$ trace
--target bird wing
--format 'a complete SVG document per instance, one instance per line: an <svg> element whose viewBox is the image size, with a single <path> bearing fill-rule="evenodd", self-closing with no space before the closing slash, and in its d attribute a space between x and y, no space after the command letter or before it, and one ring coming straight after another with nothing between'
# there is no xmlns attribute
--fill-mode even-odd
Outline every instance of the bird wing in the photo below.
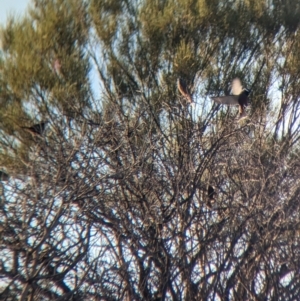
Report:
<svg viewBox="0 0 300 301"><path fill-rule="evenodd" d="M215 192L214 188L210 185L209 185L207 190L208 196L210 199L213 199Z"/></svg>
<svg viewBox="0 0 300 301"><path fill-rule="evenodd" d="M187 86L184 81L179 78L177 81L177 85L178 89L183 96L186 97L189 102L192 103L193 101L192 97L188 90Z"/></svg>
<svg viewBox="0 0 300 301"><path fill-rule="evenodd" d="M34 124L34 125L30 127L22 126L20 127L27 131L34 135L42 135L43 131L44 133L45 125L46 123L45 122L38 124Z"/></svg>
<svg viewBox="0 0 300 301"><path fill-rule="evenodd" d="M242 93L243 89L242 84L241 86L241 82L239 78L235 78L232 82L232 88L231 86L232 94L235 95L240 95Z"/></svg>
<svg viewBox="0 0 300 301"><path fill-rule="evenodd" d="M0 181L7 181L9 179L9 175L2 171L0 171Z"/></svg>
<svg viewBox="0 0 300 301"><path fill-rule="evenodd" d="M240 104L238 102L238 96L234 95L228 95L230 96L213 97L212 96L212 100L213 100L218 103L220 104L231 105L236 105Z"/></svg>
<svg viewBox="0 0 300 301"><path fill-rule="evenodd" d="M44 129L45 124L43 123L39 123L41 124L36 124L31 127L31 128L37 132L42 132Z"/></svg>
<svg viewBox="0 0 300 301"><path fill-rule="evenodd" d="M182 79L178 78L177 82L177 86L182 95L184 96L188 93L186 84L185 83Z"/></svg>

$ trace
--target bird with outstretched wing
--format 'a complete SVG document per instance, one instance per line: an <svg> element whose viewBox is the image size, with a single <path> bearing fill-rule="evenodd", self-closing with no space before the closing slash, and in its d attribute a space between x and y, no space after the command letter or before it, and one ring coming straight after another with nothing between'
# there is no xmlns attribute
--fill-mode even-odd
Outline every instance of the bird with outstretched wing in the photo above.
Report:
<svg viewBox="0 0 300 301"><path fill-rule="evenodd" d="M47 123L47 121L37 124L34 124L34 125L30 127L22 126L21 128L28 132L34 136L42 136L45 129L45 127Z"/></svg>
<svg viewBox="0 0 300 301"><path fill-rule="evenodd" d="M177 82L177 86L179 91L182 95L184 97L185 97L189 104L191 104L193 106L194 104L192 96L189 91L187 85L183 79L179 78L178 78Z"/></svg>
<svg viewBox="0 0 300 301"><path fill-rule="evenodd" d="M246 117L245 108L248 104L248 97L251 91L242 87L240 79L236 78L237 79L234 79L232 83L232 87L231 92L232 90L232 95L223 96L215 97L211 97L213 101L220 104L231 105L238 105L239 107L239 112L240 118L242 118Z"/></svg>

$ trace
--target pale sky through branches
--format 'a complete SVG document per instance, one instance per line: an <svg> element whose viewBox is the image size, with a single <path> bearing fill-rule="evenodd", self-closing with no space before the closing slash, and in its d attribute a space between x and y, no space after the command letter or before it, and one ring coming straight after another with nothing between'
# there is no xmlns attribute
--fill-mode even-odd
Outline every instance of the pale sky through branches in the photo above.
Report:
<svg viewBox="0 0 300 301"><path fill-rule="evenodd" d="M29 0L1 0L0 3L0 23L2 26L5 25L7 19L10 15L15 14L18 16L20 16L25 13L26 9L28 5L31 1Z"/></svg>

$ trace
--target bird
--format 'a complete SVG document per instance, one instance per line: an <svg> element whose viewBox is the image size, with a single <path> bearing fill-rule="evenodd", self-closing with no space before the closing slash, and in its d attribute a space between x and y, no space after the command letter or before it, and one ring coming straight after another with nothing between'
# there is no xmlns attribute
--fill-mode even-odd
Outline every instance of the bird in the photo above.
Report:
<svg viewBox="0 0 300 301"><path fill-rule="evenodd" d="M46 122L42 122L38 124L34 124L34 125L30 127L23 126L20 128L22 128L26 131L33 135L34 136L42 136L43 133L45 129L45 127L48 122L49 121L44 121Z"/></svg>
<svg viewBox="0 0 300 301"><path fill-rule="evenodd" d="M211 97L213 101L214 101L220 104L231 105L238 105L239 107L239 114L240 118L239 119L246 117L245 108L248 104L248 97L250 93L250 90L242 87L241 82L239 78L235 78L232 82L232 87L231 92L232 90L232 95L223 96L217 97Z"/></svg>
<svg viewBox="0 0 300 301"><path fill-rule="evenodd" d="M186 84L185 81L180 78L178 78L177 83L178 90L179 90L182 95L183 96L187 99L188 103L192 105L193 106L194 104L192 96L190 93Z"/></svg>
<svg viewBox="0 0 300 301"><path fill-rule="evenodd" d="M207 204L211 209L211 201L215 202L214 201L214 196L216 195L215 190L211 185L208 185L207 192L208 199Z"/></svg>
<svg viewBox="0 0 300 301"><path fill-rule="evenodd" d="M0 170L0 181L8 181L9 179L9 175L6 173Z"/></svg>

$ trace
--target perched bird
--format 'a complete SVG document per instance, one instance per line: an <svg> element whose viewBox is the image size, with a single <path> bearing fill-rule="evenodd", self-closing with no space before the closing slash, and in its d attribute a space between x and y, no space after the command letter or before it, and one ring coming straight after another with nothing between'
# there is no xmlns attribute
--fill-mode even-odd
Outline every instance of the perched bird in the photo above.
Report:
<svg viewBox="0 0 300 301"><path fill-rule="evenodd" d="M0 171L0 181L8 181L9 179L9 175L2 171Z"/></svg>
<svg viewBox="0 0 300 301"><path fill-rule="evenodd" d="M34 136L42 136L43 132L44 132L46 124L47 124L47 121L37 124L34 125L30 127L20 127L22 128Z"/></svg>
<svg viewBox="0 0 300 301"><path fill-rule="evenodd" d="M188 90L188 88L185 82L185 81L180 78L178 78L177 83L178 90L179 90L183 97L184 96L186 98L189 104L194 105L194 103L192 97L192 96Z"/></svg>
<svg viewBox="0 0 300 301"><path fill-rule="evenodd" d="M211 99L220 104L231 105L238 105L239 109L240 119L246 116L245 109L245 108L248 104L248 95L250 94L250 90L246 89L242 87L241 82L238 78L237 78L233 80L232 85L232 95L216 97L211 97L213 98Z"/></svg>
<svg viewBox="0 0 300 301"><path fill-rule="evenodd" d="M215 190L210 184L207 189L207 193L208 199L207 204L211 209L211 201L215 202L214 201L214 197L216 193L215 194Z"/></svg>

